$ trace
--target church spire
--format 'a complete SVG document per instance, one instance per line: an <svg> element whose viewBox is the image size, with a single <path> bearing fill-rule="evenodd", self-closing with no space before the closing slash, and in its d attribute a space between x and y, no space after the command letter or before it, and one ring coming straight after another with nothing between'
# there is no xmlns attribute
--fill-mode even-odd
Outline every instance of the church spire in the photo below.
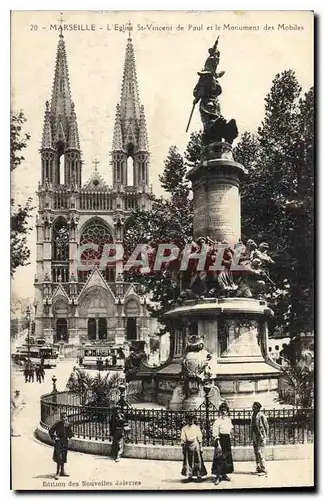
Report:
<svg viewBox="0 0 324 500"><path fill-rule="evenodd" d="M120 106L121 118L123 122L131 120L136 122L139 118L140 114L140 104L138 91L137 76L136 71L134 50L129 29L129 35L127 41L124 65L122 86Z"/></svg>
<svg viewBox="0 0 324 500"><path fill-rule="evenodd" d="M69 76L66 52L64 37L61 29L60 31L59 39L57 49L55 69L52 92L51 111L52 116L56 118L56 120L63 119L71 114L72 101L70 87Z"/></svg>
<svg viewBox="0 0 324 500"><path fill-rule="evenodd" d="M65 43L63 35L63 29L61 24L57 49L51 100L50 104L46 102L41 151L43 168L42 177L44 183L47 178L54 185L59 185L63 184L68 185L76 180L78 186L81 186L81 153L77 121L74 105L71 94L67 59ZM48 152L50 148L52 152L50 156ZM60 19L62 24L64 19Z"/></svg>
<svg viewBox="0 0 324 500"><path fill-rule="evenodd" d="M134 50L131 34L131 26L130 26L127 40L122 83L120 103L117 105L115 119L112 148L113 182L114 185L127 185L128 179L133 178L134 186L139 186L148 183L148 160L149 156L146 123L144 112L144 108L140 103L136 70ZM128 172L132 169L132 177ZM131 157L132 161L128 161Z"/></svg>
<svg viewBox="0 0 324 500"><path fill-rule="evenodd" d="M123 145L122 132L121 123L120 106L118 103L116 107L116 112L114 128L113 137L113 144L112 146L114 151L122 151L123 149Z"/></svg>
<svg viewBox="0 0 324 500"><path fill-rule="evenodd" d="M148 144L146 121L144 111L144 107L145 106L141 105L140 110L139 131L138 150L148 152L149 149Z"/></svg>
<svg viewBox="0 0 324 500"><path fill-rule="evenodd" d="M49 103L50 102L46 101L45 106L44 123L43 127L42 146L43 149L52 149L52 138L51 121L49 107Z"/></svg>
<svg viewBox="0 0 324 500"><path fill-rule="evenodd" d="M77 122L74 103L72 101L71 106L71 113L69 125L68 144L68 149L70 149L79 150L80 148L79 136Z"/></svg>

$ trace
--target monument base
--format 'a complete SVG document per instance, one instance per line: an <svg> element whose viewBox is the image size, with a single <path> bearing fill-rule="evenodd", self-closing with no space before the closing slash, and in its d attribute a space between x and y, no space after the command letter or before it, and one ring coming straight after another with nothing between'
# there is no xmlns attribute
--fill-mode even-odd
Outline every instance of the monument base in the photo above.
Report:
<svg viewBox="0 0 324 500"><path fill-rule="evenodd" d="M181 392L182 388L179 382L181 374L182 359L187 341L188 334L192 331L198 332L199 337L204 339L204 346L211 355L209 366L214 382L220 392L220 397L211 402L216 405L222 400L228 402L229 406L236 409L251 407L254 401L258 401L265 407L274 407L280 373L280 367L268 358L267 335L267 318L273 314L265 302L256 299L234 298L207 299L188 301L167 313L173 326L174 344L182 347L182 352L178 349L174 358L170 360L168 365L160 369L156 375L157 381L157 401L167 405L172 409L191 409L199 406L203 394L201 386L199 393L199 397L186 399Z"/></svg>

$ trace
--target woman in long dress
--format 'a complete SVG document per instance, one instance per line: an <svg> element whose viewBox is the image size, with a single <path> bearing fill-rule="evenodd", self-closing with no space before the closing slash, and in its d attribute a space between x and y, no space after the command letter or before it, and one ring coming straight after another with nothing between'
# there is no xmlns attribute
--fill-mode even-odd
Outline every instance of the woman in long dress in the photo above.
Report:
<svg viewBox="0 0 324 500"><path fill-rule="evenodd" d="M233 425L229 415L229 408L226 403L222 403L219 408L219 417L214 421L212 432L215 443L214 454L212 468L212 473L215 477L214 484L217 485L222 481L230 481L228 475L234 471L231 447L231 436L233 429Z"/></svg>
<svg viewBox="0 0 324 500"><path fill-rule="evenodd" d="M192 415L188 415L186 419L187 423L181 430L181 443L183 451L183 465L181 474L186 477L186 482L192 481L195 476L199 482L202 478L208 474L203 461L201 447L202 443L202 434L200 428L194 424L194 418Z"/></svg>

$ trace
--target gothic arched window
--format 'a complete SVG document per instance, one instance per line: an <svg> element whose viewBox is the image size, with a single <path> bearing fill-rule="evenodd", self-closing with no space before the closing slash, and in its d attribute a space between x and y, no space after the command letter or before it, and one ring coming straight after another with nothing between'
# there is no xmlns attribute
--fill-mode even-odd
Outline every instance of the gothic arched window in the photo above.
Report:
<svg viewBox="0 0 324 500"><path fill-rule="evenodd" d="M105 224L99 220L92 220L90 224L86 227L81 236L80 241L80 247L85 246L84 250L81 250L81 264L89 266L99 266L104 248L105 245L113 242L113 238L111 233ZM79 273L79 277L81 281L85 281L91 271L85 271L81 270ZM107 280L108 279L109 267L100 270ZM91 248L91 244L97 245L97 248Z"/></svg>
<svg viewBox="0 0 324 500"><path fill-rule="evenodd" d="M53 260L67 262L69 258L69 232L66 220L64 218L60 218L55 221L53 229Z"/></svg>
<svg viewBox="0 0 324 500"><path fill-rule="evenodd" d="M134 178L134 161L132 157L130 155L127 159L127 185L129 186L133 186L135 185Z"/></svg>
<svg viewBox="0 0 324 500"><path fill-rule="evenodd" d="M59 217L54 223L53 227L52 238L52 280L55 282L61 282L59 281L68 282L69 280L69 231L66 220L62 217Z"/></svg>

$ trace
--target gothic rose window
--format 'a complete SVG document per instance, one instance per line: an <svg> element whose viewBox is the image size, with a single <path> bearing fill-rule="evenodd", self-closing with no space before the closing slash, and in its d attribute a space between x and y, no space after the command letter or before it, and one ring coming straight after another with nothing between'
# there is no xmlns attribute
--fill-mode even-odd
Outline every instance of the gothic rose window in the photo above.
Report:
<svg viewBox="0 0 324 500"><path fill-rule="evenodd" d="M80 241L80 247L85 246L84 249L81 254L81 264L91 266L99 266L103 251L105 245L113 242L113 238L111 233L107 227L102 222L98 220L94 220L86 227L81 236ZM79 275L82 281L84 281L91 271L81 271ZM91 244L97 245L97 247L91 248ZM86 245L89 245L87 249Z"/></svg>

